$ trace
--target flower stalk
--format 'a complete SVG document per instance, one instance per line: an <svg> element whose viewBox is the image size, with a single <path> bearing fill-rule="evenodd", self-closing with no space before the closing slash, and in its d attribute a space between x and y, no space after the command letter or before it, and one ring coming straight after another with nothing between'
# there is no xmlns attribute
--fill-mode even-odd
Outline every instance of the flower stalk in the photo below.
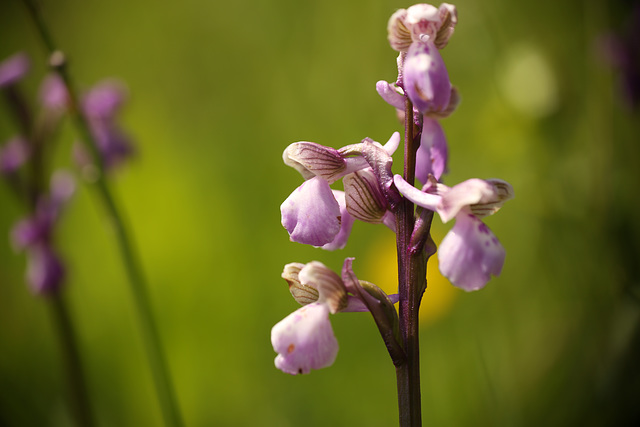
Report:
<svg viewBox="0 0 640 427"><path fill-rule="evenodd" d="M400 204L396 215L397 227L396 239L398 264L399 302L399 315L400 329L405 350L406 358L400 365L396 365L400 426L421 426L421 404L419 350L419 308L422 295L426 286L426 260L424 249L417 252L409 250L415 223L414 210L414 204L405 197ZM405 103L405 111L404 166L403 177L408 182L413 183L415 176L415 164L417 147L413 133L413 105L407 96ZM430 230L426 229L425 234Z"/></svg>
<svg viewBox="0 0 640 427"><path fill-rule="evenodd" d="M105 175L105 166L98 146L80 106L75 86L66 67L66 62L63 53L57 49L38 7L33 0L24 0L25 5L50 58L50 65L63 81L68 97L68 107L82 140L88 148L98 171L94 181L96 190L115 233L115 237L128 279L139 326L154 382L165 425L175 427L183 425L182 419L170 376L148 294L148 288L130 232L127 227L121 208L117 204Z"/></svg>
<svg viewBox="0 0 640 427"><path fill-rule="evenodd" d="M75 329L62 294L59 292L54 292L48 299L52 317L53 317L62 351L71 399L70 398L72 412L76 425L80 427L90 427L95 425L94 420L93 413L86 381L83 374L84 371L81 354L79 348Z"/></svg>

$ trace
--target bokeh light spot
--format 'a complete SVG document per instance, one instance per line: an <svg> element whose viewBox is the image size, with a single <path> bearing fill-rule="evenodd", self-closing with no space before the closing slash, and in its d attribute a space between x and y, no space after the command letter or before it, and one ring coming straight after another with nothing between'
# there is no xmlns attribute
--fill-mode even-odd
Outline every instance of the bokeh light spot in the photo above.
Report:
<svg viewBox="0 0 640 427"><path fill-rule="evenodd" d="M420 310L420 320L423 325L431 324L442 318L451 310L460 291L450 284L448 280L442 276L438 268L437 253L429 259L427 267L427 289L424 294ZM366 272L362 278L376 284L388 294L397 293L397 265L395 239L395 235L388 233L384 233L377 242L373 244L365 262ZM435 242L440 241L442 236L433 235Z"/></svg>
<svg viewBox="0 0 640 427"><path fill-rule="evenodd" d="M557 79L548 61L536 46L528 44L517 44L507 50L498 66L498 80L502 94L510 105L523 114L536 118L543 117L555 111L558 105L558 86Z"/></svg>

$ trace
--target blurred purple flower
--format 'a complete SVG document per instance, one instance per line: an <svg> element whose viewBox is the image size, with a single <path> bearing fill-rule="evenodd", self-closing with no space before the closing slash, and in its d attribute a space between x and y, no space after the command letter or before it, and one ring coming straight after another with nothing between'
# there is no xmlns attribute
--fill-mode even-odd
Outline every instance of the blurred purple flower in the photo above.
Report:
<svg viewBox="0 0 640 427"><path fill-rule="evenodd" d="M628 20L625 27L618 33L610 32L612 33L602 35L597 41L599 52L602 58L619 72L619 83L621 94L629 109L633 110L637 110L640 105L640 2L635 2L632 9L627 15Z"/></svg>
<svg viewBox="0 0 640 427"><path fill-rule="evenodd" d="M27 273L27 281L32 290L38 294L55 291L61 283L64 275L64 268L60 259L52 247L52 233L62 208L69 200L75 189L75 184L71 176L63 172L56 172L52 178L51 188L49 194L41 196L32 215L18 222L11 231L11 239L17 250L25 250L28 262Z"/></svg>
<svg viewBox="0 0 640 427"><path fill-rule="evenodd" d="M111 170L121 164L134 154L134 147L129 137L122 131L117 122L117 116L126 98L126 91L124 85L112 80L107 80L96 85L84 95L82 102L82 108L88 120L90 128L101 155L104 166L107 170ZM83 148L77 148L76 153L76 160L81 164L87 164L90 157Z"/></svg>
<svg viewBox="0 0 640 427"><path fill-rule="evenodd" d="M45 108L56 111L65 111L68 107L68 94L64 83L59 75L55 73L49 73L43 80L40 86L39 93L39 98L41 103Z"/></svg>
<svg viewBox="0 0 640 427"><path fill-rule="evenodd" d="M30 61L28 57L25 53L18 53L4 60L0 65L0 89L14 84L25 76L28 72L30 68Z"/></svg>
<svg viewBox="0 0 640 427"><path fill-rule="evenodd" d="M30 288L33 293L39 295L44 295L56 292L60 287L64 278L65 272L64 266L58 255L54 252L50 245L44 244L38 244L27 249L27 269L26 278Z"/></svg>
<svg viewBox="0 0 640 427"><path fill-rule="evenodd" d="M120 110L127 96L127 92L125 86L120 82L113 80L105 80L92 87L84 96L82 102L83 112L92 120L101 120L112 121Z"/></svg>
<svg viewBox="0 0 640 427"><path fill-rule="evenodd" d="M14 173L19 170L22 165L28 160L31 150L28 141L22 137L15 137L8 141L5 145L0 148L0 174L9 175Z"/></svg>

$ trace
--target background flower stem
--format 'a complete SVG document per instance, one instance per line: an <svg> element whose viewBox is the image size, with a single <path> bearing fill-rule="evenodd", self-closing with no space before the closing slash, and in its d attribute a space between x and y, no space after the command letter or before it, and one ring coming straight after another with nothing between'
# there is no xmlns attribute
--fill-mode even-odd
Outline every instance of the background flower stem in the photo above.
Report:
<svg viewBox="0 0 640 427"><path fill-rule="evenodd" d="M95 165L99 170L94 184L114 230L116 239L129 281L138 322L153 378L165 425L175 427L184 425L172 384L156 324L153 316L147 289L147 284L132 241L131 235L126 226L122 211L118 206L110 188L104 172L104 167L99 150L80 107L74 85L66 67L64 56L56 47L38 8L33 0L23 0L50 58L50 64L62 79L67 89L69 108L82 139L91 151Z"/></svg>
<svg viewBox="0 0 640 427"><path fill-rule="evenodd" d="M405 363L396 366L400 427L422 426L421 415L420 372L419 357L419 320L418 316L421 297L424 290L424 282L426 275L426 260L424 248L414 254L410 249L410 243L415 221L414 212L414 205L404 197L396 215L399 294L399 320L404 349L407 357ZM415 177L415 160L417 147L414 142L413 127L413 106L407 97L405 110L404 179L413 185Z"/></svg>
<svg viewBox="0 0 640 427"><path fill-rule="evenodd" d="M55 325L62 351L67 375L72 413L77 426L86 427L95 426L92 408L84 375L83 376L84 369L75 331L66 304L60 291L52 293L47 299Z"/></svg>

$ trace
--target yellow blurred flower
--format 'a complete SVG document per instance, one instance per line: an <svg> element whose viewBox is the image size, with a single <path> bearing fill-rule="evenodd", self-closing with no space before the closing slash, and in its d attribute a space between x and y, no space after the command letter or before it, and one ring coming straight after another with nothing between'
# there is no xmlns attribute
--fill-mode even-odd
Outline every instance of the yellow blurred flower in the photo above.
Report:
<svg viewBox="0 0 640 427"><path fill-rule="evenodd" d="M448 280L440 274L438 267L437 253L429 259L427 269L427 289L424 294L420 310L421 325L428 325L445 316L451 309L460 291L450 284ZM379 240L373 244L365 262L366 268L366 274L362 274L362 278L376 284L388 294L397 293L397 261L395 241L395 235L388 233L383 233ZM436 230L432 230L435 242L442 240Z"/></svg>

